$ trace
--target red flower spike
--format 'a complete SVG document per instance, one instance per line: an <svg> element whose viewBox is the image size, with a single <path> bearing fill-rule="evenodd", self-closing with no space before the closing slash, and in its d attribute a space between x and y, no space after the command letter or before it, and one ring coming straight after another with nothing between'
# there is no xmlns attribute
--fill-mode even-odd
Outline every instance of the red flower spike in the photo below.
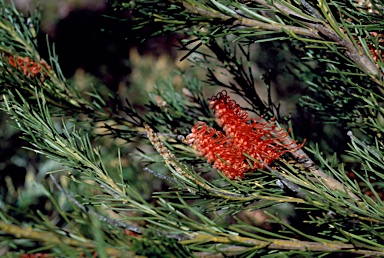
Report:
<svg viewBox="0 0 384 258"><path fill-rule="evenodd" d="M250 170L265 168L264 164L268 165L285 153L291 151L301 148L303 144L297 146L293 148L292 144L284 144L284 139L288 137L288 133L278 128L273 121L268 122L261 118L250 118L247 112L240 107L235 101L231 100L225 90L210 98L210 108L214 110L217 123L222 127L226 134L219 132L202 122L197 122L192 129L192 133L187 136L188 143L193 144L199 152L199 156L204 156L210 162L214 163L213 167L221 170L228 178L233 179L237 177L242 178L245 172ZM247 161L247 157L244 153L253 158Z"/></svg>
<svg viewBox="0 0 384 258"><path fill-rule="evenodd" d="M39 62L37 62L28 57L24 57L18 56L9 55L6 57L10 65L19 70L22 71L25 76L30 77L34 77L38 75L39 75L42 71L45 76L47 75L44 71L44 69L49 70L51 70L51 67L43 60ZM41 76L41 80L44 81L44 76Z"/></svg>
<svg viewBox="0 0 384 258"><path fill-rule="evenodd" d="M191 134L186 137L187 142L194 145L198 151L198 156L204 156L209 163L214 163L213 167L222 171L228 178L233 179L236 177L243 177L245 172L250 169L248 164L244 162L246 158L241 152L233 143L233 140L222 133L210 127L203 122L198 122L193 126Z"/></svg>

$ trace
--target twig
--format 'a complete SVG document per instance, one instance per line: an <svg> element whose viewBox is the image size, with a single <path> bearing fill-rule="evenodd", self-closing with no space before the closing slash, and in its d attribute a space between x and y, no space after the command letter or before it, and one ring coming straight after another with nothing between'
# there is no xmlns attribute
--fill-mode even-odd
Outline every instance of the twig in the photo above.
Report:
<svg viewBox="0 0 384 258"><path fill-rule="evenodd" d="M282 182L283 186L287 187L289 189L293 192L299 197L304 199L306 198L306 194L301 191L299 186L291 182L285 178L279 173L274 170L267 164L264 161L259 154L258 157L259 159L265 167L274 175L278 178L279 178L280 182Z"/></svg>
<svg viewBox="0 0 384 258"><path fill-rule="evenodd" d="M308 12L316 18L320 20L325 20L321 16L308 2L304 0L300 0L301 4L306 8Z"/></svg>
<svg viewBox="0 0 384 258"><path fill-rule="evenodd" d="M198 234L195 238L180 242L183 244L190 244L202 242L210 242L227 244L234 243L244 243L253 250L256 246L260 249L266 248L272 250L293 250L310 251L317 252L315 251L330 252L345 252L380 256L384 255L383 251L362 250L356 249L354 245L335 241L333 242L317 242L293 240L273 239L258 240L253 238L238 236L215 236L204 234ZM230 255L239 250L247 248L239 245L234 245L223 247L221 245L217 245L216 252L220 252L226 255ZM211 256L214 257L223 257L221 256ZM207 254L205 252L201 254ZM198 257L204 257L203 255Z"/></svg>
<svg viewBox="0 0 384 258"><path fill-rule="evenodd" d="M353 135L352 131L348 131L347 134L351 139L351 141L352 141L358 144L369 151L372 155L373 154L377 159L382 160L384 159L374 150L364 142L360 140L355 136Z"/></svg>
<svg viewBox="0 0 384 258"><path fill-rule="evenodd" d="M49 175L55 185L57 189L61 191L68 199L85 213L91 214L91 215L96 217L101 221L106 222L111 225L126 229L136 233L141 234L142 232L141 228L121 222L121 221L111 219L101 215L89 209L80 203L65 190L60 185L52 174Z"/></svg>
<svg viewBox="0 0 384 258"><path fill-rule="evenodd" d="M179 182L174 178L169 176L163 175L152 170L147 167L143 168L143 170L148 172L153 175L161 179L168 180L168 181Z"/></svg>
<svg viewBox="0 0 384 258"><path fill-rule="evenodd" d="M220 13L213 10L211 11L202 8L188 3L186 1L182 1L178 0L182 3L184 7L193 13L195 13L205 17L216 18L221 19L225 21L235 18L236 19L233 23L233 25L238 25L250 27L257 29L260 29L272 31L278 31L282 32L285 30L294 32L296 34L313 38L322 39L315 31L308 29L300 27L280 24L276 23L274 24L270 24L263 22L243 17L243 16L236 14L231 15L231 16Z"/></svg>
<svg viewBox="0 0 384 258"><path fill-rule="evenodd" d="M358 65L360 69L364 71L374 81L380 86L379 89L383 94L382 83L377 77L381 75L381 72L372 60L363 49L363 48L352 43L350 39L346 36L342 38L327 24L325 22L314 22L285 6L273 1L272 4L264 0L250 0L247 2L256 2L272 10L278 10L284 15L297 17L301 19L301 23L307 26L308 28L286 25L276 23L270 24L252 19L246 18L237 14L227 15L213 10L209 10L190 4L185 1L178 0L189 11L205 17L217 18L226 21L231 19L235 19L232 24L237 25L251 27L255 29L260 29L270 31L289 31L295 34L315 39L320 39L325 40L330 39L346 49L345 54L348 57ZM309 4L303 6L306 8L313 9ZM315 12L314 16L318 19L318 14ZM325 21L324 18L320 17L322 21Z"/></svg>
<svg viewBox="0 0 384 258"><path fill-rule="evenodd" d="M0 231L5 232L16 237L20 239L29 239L43 242L47 245L64 245L62 244L78 247L93 249L95 250L96 248L95 244L89 241L84 239L80 240L76 240L75 238L66 237L67 233L60 235L60 231L56 234L49 232L38 230L36 230L31 227L21 227L16 225L8 224L0 220ZM105 247L105 251L109 257L121 257L122 251L115 248ZM127 255L130 257L135 257L133 252L125 250L123 255Z"/></svg>
<svg viewBox="0 0 384 258"><path fill-rule="evenodd" d="M100 182L99 184L101 188L102 188L111 195L115 197L117 199L121 198L121 194L116 191L107 185L103 183Z"/></svg>
<svg viewBox="0 0 384 258"><path fill-rule="evenodd" d="M183 141L185 140L185 136L177 134L165 133L157 133L159 136L172 138L179 139L177 140ZM147 136L147 132L138 132L135 134L142 136Z"/></svg>
<svg viewBox="0 0 384 258"><path fill-rule="evenodd" d="M353 199L357 201L361 201L362 200L353 193L351 191L348 187L342 184L338 181L322 171L312 160L302 149L297 149L293 151L293 153L297 158L298 156L298 162L300 163L306 168L322 182L326 187L332 191L338 191L345 192ZM293 148L297 145L293 140L293 139L288 136L287 136L283 143L286 144L291 143Z"/></svg>
<svg viewBox="0 0 384 258"><path fill-rule="evenodd" d="M283 139L282 144L292 147L292 154L298 158L298 162L304 166L302 167L309 169L309 171L329 189L332 191L336 191L345 192L353 199L357 201L361 201L361 199L354 194L349 188L327 174L323 172L301 148L297 148L297 143L288 135ZM276 128L271 128L271 134L281 134L281 132ZM266 122L266 120L261 117L258 118Z"/></svg>
<svg viewBox="0 0 384 258"><path fill-rule="evenodd" d="M341 38L328 24L312 22L307 22L303 21L302 23L308 26L309 30L313 31L315 35L323 34L329 39L346 48L346 51L345 55L349 57L353 61L364 71L379 85L382 86L382 83L376 78L371 75L377 76L381 73L372 60L368 57L366 52L360 47L353 44L348 37ZM272 4L277 8L275 8L265 0L251 0L271 9L276 9L281 10L281 13L288 15L292 15L302 17L297 13L289 8L283 5L279 4L275 2ZM305 35L298 32L292 31L298 35L311 36L309 35ZM382 91L382 87L378 88ZM303 18L307 21L309 19ZM325 39L324 37L321 38Z"/></svg>
<svg viewBox="0 0 384 258"><path fill-rule="evenodd" d="M93 211L88 209L88 208L81 204L73 197L67 192L63 189L53 176L54 175L50 174L50 177L54 183L57 188L70 200L85 213L87 213L98 218L99 220L107 223L111 225L126 229L133 232L140 234L142 233L142 229L138 227L121 222L120 221L111 219L107 217L101 215ZM191 237L185 234L182 234L163 232L159 230L156 230L156 233L160 236L164 235L165 236L179 240L183 240L188 239Z"/></svg>
<svg viewBox="0 0 384 258"><path fill-rule="evenodd" d="M352 244L338 243L322 243L305 241L291 240L269 239L264 241L233 235L229 237L217 237L205 234L200 234L189 240L180 241L181 244L188 242L198 242L204 239L207 240L207 239L217 243L229 243L233 242L240 243L246 243L248 247L251 245L263 247L264 246L271 250L299 250L322 251L334 252L339 251L375 256L383 256L384 252L378 251L355 249ZM95 249L95 245L88 241L79 241L65 236L61 236L48 232L37 231L30 227L21 227L4 223L5 222L0 221L0 231L5 232L18 238L32 239L49 244L64 244L72 246L83 247ZM218 252L228 255L239 250L243 250L247 247L233 245L223 248L219 245L215 252L218 254ZM109 257L122 257L122 252L116 248L106 247L105 250ZM204 252L195 252L194 254L198 257L228 257L221 255L215 255ZM124 252L124 256L129 257L138 257L132 252L125 250Z"/></svg>
<svg viewBox="0 0 384 258"><path fill-rule="evenodd" d="M332 191L336 191L345 192L353 199L357 201L361 201L361 199L353 193L352 192L349 188L330 176L322 171L312 160L302 149L297 149L293 151L293 153L296 157L299 157L298 162L300 163L306 168L321 181L325 185ZM285 144L287 143L291 143L293 148L297 144L288 136L287 136L283 143Z"/></svg>
<svg viewBox="0 0 384 258"><path fill-rule="evenodd" d="M177 180L173 177L168 176L160 174L152 170L147 167L146 166L143 170L148 172L153 175L161 179L162 179L182 184L190 193L195 194L196 194L196 191L193 189L189 187L183 182Z"/></svg>

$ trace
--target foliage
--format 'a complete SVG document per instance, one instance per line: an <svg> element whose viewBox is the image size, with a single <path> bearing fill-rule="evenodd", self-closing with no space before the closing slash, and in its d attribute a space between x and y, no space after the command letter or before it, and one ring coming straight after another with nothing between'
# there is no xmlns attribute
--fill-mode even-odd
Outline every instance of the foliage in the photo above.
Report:
<svg viewBox="0 0 384 258"><path fill-rule="evenodd" d="M170 83L171 79L157 81L153 90L149 92L145 111L137 111L131 102L120 98L115 92L91 86L89 92L82 92L62 75L58 58L51 43L49 59L43 60L37 50L36 34L39 27L39 11L28 18L19 13L11 3L1 1L0 16L1 58L0 87L3 111L9 115L29 146L25 148L61 165L40 181L36 178L17 193L8 178L7 196L1 200L0 217L1 247L9 249L9 256L38 253L50 257L77 257L86 256L115 257L132 256L191 257L260 256L271 257L344 255L379 256L384 255L383 228L384 219L383 188L383 81L383 3L379 1L282 1L255 0L241 1L190 0L184 1L116 1L114 8L129 10L137 29L162 23L152 36L173 33L184 34L179 47L185 54L182 60L192 62L195 69L174 72L183 79L181 91ZM209 146L201 153L201 144L189 145L185 138L198 121L213 130L221 130L219 111L206 100L206 88L216 93L224 89L245 108L237 108L231 119L243 133L232 140L248 140L247 145L263 142L263 155L251 155L242 149L242 163L261 164L241 178L226 178L224 171L217 171L201 157L209 151ZM339 145L347 148L326 150L316 140L316 130L301 133L294 121L306 125L305 116L291 120L273 99L272 90L280 86L272 70L263 74L264 95L257 85L255 47L266 43L281 47L285 62L284 75L291 75L306 90L300 100L301 111L321 122L333 123L342 135ZM271 146L290 146L266 163L263 159ZM261 121L263 132L258 140L251 137L250 121ZM45 205L34 210L29 202L32 194L39 196ZM228 166L228 161L215 152L211 158ZM308 141L302 149L296 143L295 138ZM216 142L222 150L229 141ZM107 136L116 140L113 144L106 144ZM164 186L156 188L153 184L160 181ZM236 102L224 106L231 110ZM214 141L216 134L209 134Z"/></svg>

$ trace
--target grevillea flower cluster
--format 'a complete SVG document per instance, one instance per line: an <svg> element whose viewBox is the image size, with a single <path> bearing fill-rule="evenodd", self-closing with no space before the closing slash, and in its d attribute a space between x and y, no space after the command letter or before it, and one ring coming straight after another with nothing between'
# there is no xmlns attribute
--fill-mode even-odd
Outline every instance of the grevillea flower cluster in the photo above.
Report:
<svg viewBox="0 0 384 258"><path fill-rule="evenodd" d="M35 77L39 75L41 76L40 78L43 82L44 80L44 76L42 75L46 75L46 74L44 70L51 70L51 67L43 60L39 62L37 62L28 57L15 56L11 55L7 55L6 57L9 64L13 67L23 72L24 75L28 77Z"/></svg>
<svg viewBox="0 0 384 258"><path fill-rule="evenodd" d="M261 169L265 168L265 164L269 165L275 160L285 153L302 147L304 144L298 145L294 141L289 144L283 144L284 140L289 134L281 129L277 129L276 123L266 121L262 118L250 118L247 112L243 109L233 100L227 95L226 91L222 91L210 99L210 107L214 112L217 124L222 127L224 133L213 128L202 122L197 122L193 127L190 134L187 137L187 143L195 145L199 156L204 156L209 163L213 163L213 167L220 170L230 179L241 178L248 172L257 169Z"/></svg>

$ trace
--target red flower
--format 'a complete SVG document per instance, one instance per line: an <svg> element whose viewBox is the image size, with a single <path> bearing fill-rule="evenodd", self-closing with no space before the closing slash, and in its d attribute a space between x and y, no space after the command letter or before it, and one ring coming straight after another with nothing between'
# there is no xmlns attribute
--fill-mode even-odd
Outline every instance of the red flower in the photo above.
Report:
<svg viewBox="0 0 384 258"><path fill-rule="evenodd" d="M51 67L43 60L39 62L37 62L28 57L24 57L18 56L9 55L6 57L10 65L19 70L22 71L25 76L30 77L34 77L42 74L47 75L45 70L51 70ZM41 80L44 81L44 76L41 76Z"/></svg>
<svg viewBox="0 0 384 258"><path fill-rule="evenodd" d="M233 179L236 177L243 177L245 172L250 169L248 164L243 161L247 158L242 153L240 149L235 146L232 139L224 135L223 133L212 128L203 122L197 122L192 129L192 133L187 136L188 143L193 144L199 152L198 155L206 158L209 163L214 163L213 167L222 171L228 178Z"/></svg>
<svg viewBox="0 0 384 258"><path fill-rule="evenodd" d="M197 122L193 128L191 133L187 137L188 143L193 144L199 152L199 156L204 156L210 163L213 162L215 168L220 169L228 178L233 179L236 177L242 178L245 172L256 169L261 169L268 165L285 153L304 146L302 144L294 148L290 145L283 144L284 138L288 136L288 133L282 130L278 130L275 123L266 121L262 118L250 118L247 112L240 107L235 101L231 100L225 90L210 98L210 108L214 110L217 123L222 127L226 134L219 132L202 122ZM248 160L247 156L253 158Z"/></svg>

